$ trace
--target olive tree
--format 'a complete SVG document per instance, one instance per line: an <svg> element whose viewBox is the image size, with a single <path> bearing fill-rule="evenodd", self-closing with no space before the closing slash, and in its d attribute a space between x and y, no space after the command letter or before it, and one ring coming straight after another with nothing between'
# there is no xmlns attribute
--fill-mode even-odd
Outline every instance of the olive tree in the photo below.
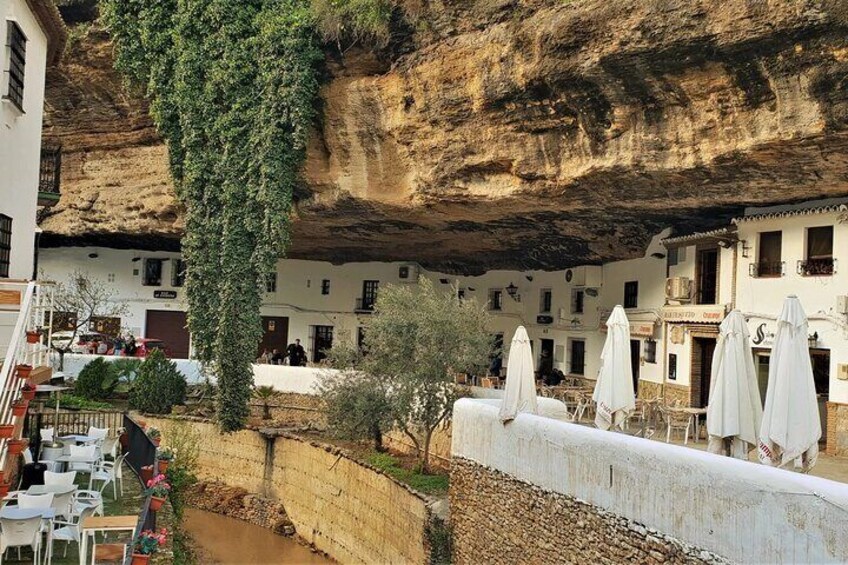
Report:
<svg viewBox="0 0 848 565"><path fill-rule="evenodd" d="M475 301L459 299L455 289L449 293L439 292L428 279L422 277L417 285L388 286L380 290L372 317L364 335L365 354L357 362L357 372L364 375L350 384L343 384L347 379L335 379L339 384L329 384L330 393L338 386L369 390L376 397L383 399L393 425L409 437L419 452L422 470L428 473L431 439L438 426L450 419L457 394L455 375L462 372L476 372L485 368L492 345L492 340L487 330L488 316L484 308ZM367 419L368 411L338 410L338 418L345 420ZM331 415L336 409L337 397L331 394L326 397ZM345 354L335 356L344 359L351 357ZM379 404L373 397L368 404Z"/></svg>

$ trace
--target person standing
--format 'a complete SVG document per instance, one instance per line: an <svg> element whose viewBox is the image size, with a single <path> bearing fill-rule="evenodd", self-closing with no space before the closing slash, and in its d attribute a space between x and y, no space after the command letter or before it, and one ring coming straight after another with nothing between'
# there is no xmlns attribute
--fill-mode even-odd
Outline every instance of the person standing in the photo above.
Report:
<svg viewBox="0 0 848 565"><path fill-rule="evenodd" d="M286 354L289 360L289 364L292 366L306 366L306 353L298 338L294 341L296 342L291 344L287 347Z"/></svg>

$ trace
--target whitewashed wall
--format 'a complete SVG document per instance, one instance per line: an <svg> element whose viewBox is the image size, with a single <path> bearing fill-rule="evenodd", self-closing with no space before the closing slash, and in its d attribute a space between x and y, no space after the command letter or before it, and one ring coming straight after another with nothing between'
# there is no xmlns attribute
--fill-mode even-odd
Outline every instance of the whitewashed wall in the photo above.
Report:
<svg viewBox="0 0 848 565"><path fill-rule="evenodd" d="M497 418L497 406L465 398L457 402L454 410L452 455L462 457L547 490L569 495L740 563L839 563L848 561L848 485L672 445L524 414L504 427Z"/></svg>
<svg viewBox="0 0 848 565"><path fill-rule="evenodd" d="M75 379L86 364L101 356L95 355L71 354L65 354L62 373L66 378ZM204 373L201 368L200 363L194 360L180 359L172 359L171 361L175 362L179 371L184 375L189 384L199 384L205 381ZM55 371L59 372L59 359L57 354L53 354L52 365ZM107 361L112 362L122 357L115 356L102 356Z"/></svg>
<svg viewBox="0 0 848 565"><path fill-rule="evenodd" d="M836 312L837 295L848 295L848 224L840 222L840 213L829 213L743 222L738 225L740 239L745 240L750 248L747 259L739 255L739 277L737 283L737 306L748 318L750 330L754 336L758 327L765 322L768 333L776 331L774 320L779 313L786 295L796 294L810 319L809 332L819 334L818 346L831 350L830 369L830 401L848 403L848 382L837 379L837 364L848 363L848 317ZM808 227L834 225L834 257L838 262L835 275L830 276L806 277L796 273L796 262L805 258L805 232ZM785 276L774 278L754 278L749 276L748 264L757 262L759 240L758 233L782 230L782 259L785 263ZM771 348L771 340L767 340L758 347Z"/></svg>
<svg viewBox="0 0 848 565"><path fill-rule="evenodd" d="M25 0L0 0L0 43L3 55L0 65L3 71L0 75L0 93L5 94L8 80L7 20L16 22L27 38L24 87L23 113L7 100L0 100L0 213L13 218L11 247L10 279L31 279L33 272L37 198L40 163L41 139L47 47L47 37L30 10Z"/></svg>

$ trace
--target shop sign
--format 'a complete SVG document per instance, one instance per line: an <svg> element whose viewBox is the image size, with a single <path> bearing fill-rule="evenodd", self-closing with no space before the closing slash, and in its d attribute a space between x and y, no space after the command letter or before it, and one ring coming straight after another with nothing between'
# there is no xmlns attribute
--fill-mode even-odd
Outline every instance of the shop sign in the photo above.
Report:
<svg viewBox="0 0 848 565"><path fill-rule="evenodd" d="M537 318L537 324L541 325L545 325L552 324L553 322L553 317L549 315L538 315Z"/></svg>
<svg viewBox="0 0 848 565"><path fill-rule="evenodd" d="M154 298L159 299L177 299L177 292L169 290L155 290L154 293Z"/></svg>
<svg viewBox="0 0 848 565"><path fill-rule="evenodd" d="M721 305L707 305L705 306L678 306L666 307L661 310L661 316L663 321L671 323L707 323L718 324L722 322L726 314L725 306Z"/></svg>
<svg viewBox="0 0 848 565"><path fill-rule="evenodd" d="M654 337L655 324L652 322L630 322L629 327L631 337ZM602 324L601 330L604 332L608 331L606 324Z"/></svg>

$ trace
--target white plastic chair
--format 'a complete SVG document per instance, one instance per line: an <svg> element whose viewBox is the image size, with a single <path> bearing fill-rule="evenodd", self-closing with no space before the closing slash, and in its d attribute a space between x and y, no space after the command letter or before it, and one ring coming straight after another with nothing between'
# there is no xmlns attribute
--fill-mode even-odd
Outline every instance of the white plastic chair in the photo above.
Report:
<svg viewBox="0 0 848 565"><path fill-rule="evenodd" d="M115 462L105 461L98 463L91 475L91 483L90 488L93 488L94 482L103 482L99 490L101 494L108 484L111 483L113 487L113 499L117 499L117 484L120 480L121 486L121 493L123 496L122 472L121 467L126 455L121 455Z"/></svg>
<svg viewBox="0 0 848 565"><path fill-rule="evenodd" d="M23 493L18 495L17 499L18 507L22 509L39 509L39 510L51 508L55 494L51 493L32 495Z"/></svg>
<svg viewBox="0 0 848 565"><path fill-rule="evenodd" d="M45 471L44 478L44 485L66 485L70 486L75 484L77 472L73 471L59 473L50 471Z"/></svg>
<svg viewBox="0 0 848 565"><path fill-rule="evenodd" d="M53 442L54 440L55 431L53 427L46 428L42 428L39 430L40 438L42 443L47 442Z"/></svg>
<svg viewBox="0 0 848 565"><path fill-rule="evenodd" d="M89 427L86 435L90 437L95 438L99 440L104 440L107 438L110 428L99 428L92 426Z"/></svg>
<svg viewBox="0 0 848 565"><path fill-rule="evenodd" d="M119 437L113 437L111 438L107 438L103 443L101 447L102 453L102 457L107 455L110 456L113 461L117 458L118 454L119 444Z"/></svg>
<svg viewBox="0 0 848 565"><path fill-rule="evenodd" d="M90 460L90 462L84 462L80 461L74 462L69 462L68 470L73 471L79 471L88 473L92 472L95 463L97 459L97 452L98 446L94 445L79 446L73 445L70 448L70 456Z"/></svg>
<svg viewBox="0 0 848 565"><path fill-rule="evenodd" d="M104 516L104 506L102 494L98 491L92 490L78 490L74 492L73 513L75 515L79 515L84 509L89 507L94 508L94 515Z"/></svg>
<svg viewBox="0 0 848 565"><path fill-rule="evenodd" d="M77 543L79 549L81 541L81 525L84 520L94 514L96 508L88 506L82 509L80 513L68 521L63 521L57 520L53 523L59 527L53 530L52 535L53 542L60 541L65 541L66 543L63 554L66 558L68 546L73 542Z"/></svg>
<svg viewBox="0 0 848 565"><path fill-rule="evenodd" d="M59 494L54 493L54 496L52 506L55 511L56 517L60 517L68 519L74 514L74 509L75 491L70 491L66 493Z"/></svg>
<svg viewBox="0 0 848 565"><path fill-rule="evenodd" d="M42 520L41 516L36 516L31 518L16 520L17 519L0 518L0 533L0 564L2 564L3 557L8 549L14 547L18 549L18 560L21 561L20 552L20 548L28 546L33 549L34 557L34 561L36 565L40 564L41 532Z"/></svg>
<svg viewBox="0 0 848 565"><path fill-rule="evenodd" d="M58 467L58 462L54 461L45 460L41 460L37 462L46 466L47 470L55 472ZM25 464L30 464L34 462L33 456L31 450L27 447L22 453Z"/></svg>

